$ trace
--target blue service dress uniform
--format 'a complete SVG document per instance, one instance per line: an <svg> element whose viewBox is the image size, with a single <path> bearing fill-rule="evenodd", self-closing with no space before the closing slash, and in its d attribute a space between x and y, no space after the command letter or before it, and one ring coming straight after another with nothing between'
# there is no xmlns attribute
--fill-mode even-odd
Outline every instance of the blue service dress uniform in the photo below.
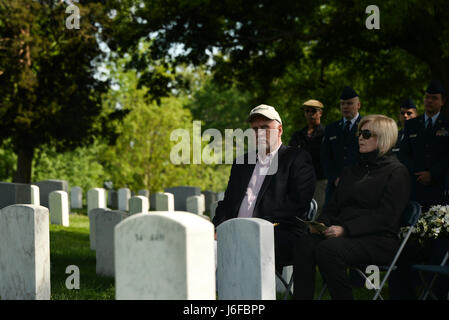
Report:
<svg viewBox="0 0 449 320"><path fill-rule="evenodd" d="M398 131L398 136L397 141L395 145L392 149L392 151L399 159L400 143L401 145L403 138L404 140L404 130L403 128Z"/></svg>
<svg viewBox="0 0 449 320"><path fill-rule="evenodd" d="M440 113L431 130L426 130L424 115L406 121L404 132L404 137L400 145L399 156L400 160L406 165L410 172L412 179L412 186L411 199L419 202L426 210L430 205L444 204L444 189L445 180L448 170L449 142L449 119ZM416 181L415 173L422 171L430 171L433 184L426 186Z"/></svg>
<svg viewBox="0 0 449 320"><path fill-rule="evenodd" d="M326 203L328 202L335 188L335 180L342 175L344 167L349 166L356 163L357 155L359 150L357 132L361 116L359 115L350 130L348 135L345 137L344 128L344 120L342 119L326 126L323 141L321 145L321 160L325 176L328 180L326 194Z"/></svg>

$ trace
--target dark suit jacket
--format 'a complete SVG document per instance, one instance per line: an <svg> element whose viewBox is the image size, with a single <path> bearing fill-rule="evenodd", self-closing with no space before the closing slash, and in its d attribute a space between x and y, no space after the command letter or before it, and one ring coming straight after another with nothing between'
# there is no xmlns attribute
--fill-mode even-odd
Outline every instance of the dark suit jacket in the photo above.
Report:
<svg viewBox="0 0 449 320"><path fill-rule="evenodd" d="M424 205L444 204L444 178L448 170L449 140L449 119L440 113L434 125L430 136L425 136L425 130L424 115L405 121L404 137L400 145L399 158L408 168L412 177L412 193L411 198ZM429 186L425 186L417 182L414 173L420 171L430 171L432 176L433 184Z"/></svg>
<svg viewBox="0 0 449 320"><path fill-rule="evenodd" d="M362 117L359 115L351 129L349 141L344 141L343 127L344 123L343 119L332 123L326 126L324 138L321 147L321 159L325 176L328 180L328 184L333 185L336 178L340 177L343 171L344 167L354 164L356 161L356 157L358 153L358 140L357 136L358 124Z"/></svg>
<svg viewBox="0 0 449 320"><path fill-rule="evenodd" d="M281 226L300 231L305 227L294 216L298 216L304 219L306 214L309 209L310 203L314 193L316 179L310 155L305 151L300 148L281 145L278 151L278 167L275 174L266 176L259 192L252 217L262 218L274 222L279 222ZM245 164L238 164L234 161L224 199L218 203L213 221L215 226L229 219L236 218L238 215L239 209L246 192L249 181L255 168L255 164L248 164L248 155L244 154Z"/></svg>

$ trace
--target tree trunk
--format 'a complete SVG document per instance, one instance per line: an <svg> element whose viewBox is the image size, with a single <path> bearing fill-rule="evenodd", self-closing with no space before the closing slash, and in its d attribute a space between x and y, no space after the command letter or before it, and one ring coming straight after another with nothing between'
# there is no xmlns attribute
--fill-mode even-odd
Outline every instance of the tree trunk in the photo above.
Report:
<svg viewBox="0 0 449 320"><path fill-rule="evenodd" d="M32 162L34 154L34 148L24 148L18 149L17 156L17 169L13 181L17 183L23 183L30 184L31 182L32 166Z"/></svg>

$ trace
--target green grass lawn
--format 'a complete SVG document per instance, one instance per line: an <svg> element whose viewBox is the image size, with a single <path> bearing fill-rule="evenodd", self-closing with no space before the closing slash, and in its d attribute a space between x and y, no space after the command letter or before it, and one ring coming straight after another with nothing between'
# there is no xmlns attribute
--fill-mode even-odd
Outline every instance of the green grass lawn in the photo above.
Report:
<svg viewBox="0 0 449 320"><path fill-rule="evenodd" d="M70 227L64 227L50 224L51 283L51 299L56 300L109 300L115 298L114 278L108 277L96 276L96 260L95 251L90 249L89 234L89 222L85 208L81 210L72 210L73 214L70 214ZM65 273L66 268L71 265L76 265L80 271L80 289L67 289L66 284L66 279L71 275ZM363 288L354 288L354 295L355 299L371 299L374 292ZM322 281L319 272L317 272L316 295L315 299L321 290L322 286ZM328 290L323 297L324 300L330 299ZM382 294L384 298L388 298L388 294L385 288ZM282 299L282 296L278 294L278 299Z"/></svg>
<svg viewBox="0 0 449 320"><path fill-rule="evenodd" d="M97 300L114 299L115 295L114 284L114 279L109 277L101 277L96 275L96 260L95 251L90 249L89 234L89 220L84 210L79 210L78 213L70 214L70 227L65 227L54 225L50 225L51 295L51 299L60 300L74 300L78 299L91 300ZM66 279L71 275L65 273L66 269L68 265L75 265L79 267L80 273L80 289L72 289L70 290L66 288Z"/></svg>

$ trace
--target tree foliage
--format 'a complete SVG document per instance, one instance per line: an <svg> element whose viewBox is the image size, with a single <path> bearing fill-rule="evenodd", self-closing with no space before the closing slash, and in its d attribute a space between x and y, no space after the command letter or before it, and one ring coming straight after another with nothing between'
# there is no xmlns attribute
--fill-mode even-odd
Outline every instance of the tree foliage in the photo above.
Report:
<svg viewBox="0 0 449 320"><path fill-rule="evenodd" d="M67 29L65 23L67 6L64 2L16 0L18 1L1 1L0 6L0 94L2 98L0 102L0 141L9 138L18 157L18 163L15 181L29 183L31 179L31 165L35 149L46 145L55 147L57 151L72 150L79 146L92 143L95 136L101 135L112 140L116 138L114 122L124 115L122 110L102 110L101 94L107 91L109 84L96 78L94 60L103 55L97 40L101 24L107 24L109 20L102 4L96 1L85 1L78 5L81 11L80 29Z"/></svg>
<svg viewBox="0 0 449 320"><path fill-rule="evenodd" d="M185 129L192 136L192 124L194 119L190 111L186 106L187 100L185 96L173 96L162 98L159 104L147 96L147 88L138 86L139 81L137 73L133 71L123 72L119 66L113 73L113 77L119 79L120 88L111 91L105 98L104 103L112 105L118 104L132 111L124 118L121 134L114 145L107 148L101 154L99 160L104 166L116 188L127 187L133 190L147 189L153 192L162 191L167 187L182 185L198 186L205 190L209 189L219 191L224 190L229 172L230 166L223 165L191 164L176 164L171 161L171 150L180 141L171 141L171 133L178 129Z"/></svg>
<svg viewBox="0 0 449 320"><path fill-rule="evenodd" d="M33 162L33 175L32 182L51 179L60 179L68 181L69 187L79 186L86 192L92 188L103 187L104 180L109 176L102 164L99 160L99 156L107 146L96 141L89 146L79 147L73 150L62 152L57 152L55 147L43 147L37 150Z"/></svg>
<svg viewBox="0 0 449 320"><path fill-rule="evenodd" d="M204 124L203 129L213 128L218 129L223 135L226 129L248 128L247 117L250 110L256 106L254 99L250 92L240 90L236 87L224 88L215 82L209 77L200 88L195 91L186 106L190 109L195 119L200 119Z"/></svg>
<svg viewBox="0 0 449 320"><path fill-rule="evenodd" d="M346 85L354 86L366 103L366 112L379 112L391 114L401 100L410 95L419 101L426 86L431 78L440 78L449 89L449 12L446 0L418 1L400 1L388 0L379 2L380 16L380 30L368 30L364 24L369 15L364 11L371 3L364 0L341 1L289 0L276 1L270 0L247 1L243 0L213 1L208 0L132 1L113 2L117 12L117 28L111 31L111 46L126 50L133 47L140 38L153 37L152 59L163 59L172 63L206 64L211 54L215 52L213 69L216 81L231 86L236 85L244 91L249 90L261 101L276 105L281 101L296 100L285 107L287 113L296 113L291 108L308 98L314 97L325 101L328 106L335 106L342 88ZM168 54L174 45L183 48L176 57ZM134 3L134 10L128 10Z"/></svg>

